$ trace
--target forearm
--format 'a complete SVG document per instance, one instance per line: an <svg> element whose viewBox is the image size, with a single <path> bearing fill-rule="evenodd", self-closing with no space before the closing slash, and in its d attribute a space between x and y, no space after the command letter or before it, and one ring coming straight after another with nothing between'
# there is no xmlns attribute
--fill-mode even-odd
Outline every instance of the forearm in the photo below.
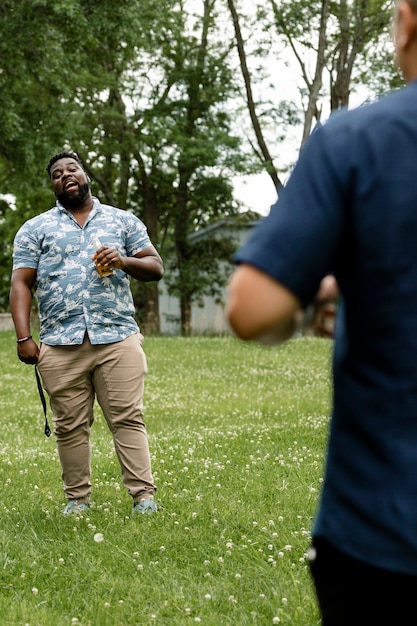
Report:
<svg viewBox="0 0 417 626"><path fill-rule="evenodd" d="M121 260L120 269L121 269L134 278L143 282L159 281L163 275L163 265L161 260L159 257L151 255L140 257L122 257Z"/></svg>
<svg viewBox="0 0 417 626"><path fill-rule="evenodd" d="M241 339L245 341L254 341L262 344L271 346L283 343L292 337L297 329L298 325L297 321L298 317L294 314L294 316L281 320L267 321L260 319L255 315L251 316L251 311L248 310L242 315L233 310L233 304L228 313L229 323L235 334Z"/></svg>
<svg viewBox="0 0 417 626"><path fill-rule="evenodd" d="M271 328L264 331L260 331L259 334L255 335L252 340L268 346L278 345L290 339L294 334L298 327L297 318L295 315L294 318L284 323L282 322Z"/></svg>
<svg viewBox="0 0 417 626"><path fill-rule="evenodd" d="M264 273L249 265L242 265L235 270L231 278L229 285L228 303L226 311L226 316L232 329L239 338L248 341L256 341L268 345L274 345L282 343L290 338L296 329L300 308L300 303L296 297L282 285Z"/></svg>
<svg viewBox="0 0 417 626"><path fill-rule="evenodd" d="M21 283L13 286L13 282L10 292L10 309L16 333L17 339L23 338L30 335L30 318L32 302L32 292L25 284Z"/></svg>

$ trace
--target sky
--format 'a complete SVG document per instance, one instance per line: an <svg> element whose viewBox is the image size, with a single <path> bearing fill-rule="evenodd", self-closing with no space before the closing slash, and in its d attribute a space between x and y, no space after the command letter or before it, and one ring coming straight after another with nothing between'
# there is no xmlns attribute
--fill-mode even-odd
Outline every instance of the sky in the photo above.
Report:
<svg viewBox="0 0 417 626"><path fill-rule="evenodd" d="M304 86L299 65L292 53L284 49L276 50L271 48L268 55L262 58L262 68L266 73L265 82L260 85L255 81L251 82L256 101L259 97L269 99L272 104L278 106L280 100L292 100L300 103L300 86ZM235 198L244 204L244 208L253 210L263 215L267 215L272 204L276 203L277 197L273 182L267 173L235 177L233 181ZM266 141L274 162L278 169L278 175L284 186L289 174L282 170L295 162L298 156L302 133L302 124L298 127L289 128L287 137L276 145L274 136L267 136ZM349 108L354 108L364 103L370 95L366 88L357 86L352 88L349 103ZM330 114L330 110L326 111L326 100L324 100L321 120L323 124ZM240 0L239 4L247 9L253 4L252 0ZM315 56L312 56L312 67L307 63L307 68L311 74L314 70ZM252 77L257 77L256 68L250 67L249 70ZM195 3L202 0L194 0Z"/></svg>
<svg viewBox="0 0 417 626"><path fill-rule="evenodd" d="M277 201L277 194L271 179L269 175L265 172L260 174L236 177L233 181L235 198L244 203L245 208L253 210L263 215L267 215L270 211L271 205ZM369 95L367 91L363 89L356 93L351 93L349 108L354 108L363 104ZM298 151L296 139L295 139L287 145L287 150L291 157L292 162L296 160ZM282 172L278 172L281 181L284 185L289 174L282 174Z"/></svg>
<svg viewBox="0 0 417 626"><path fill-rule="evenodd" d="M263 173L254 175L238 177L234 179L234 197L244 203L246 207L263 215L268 215L271 205L275 203L277 199L277 195L272 181L270 177L267 173Z"/></svg>

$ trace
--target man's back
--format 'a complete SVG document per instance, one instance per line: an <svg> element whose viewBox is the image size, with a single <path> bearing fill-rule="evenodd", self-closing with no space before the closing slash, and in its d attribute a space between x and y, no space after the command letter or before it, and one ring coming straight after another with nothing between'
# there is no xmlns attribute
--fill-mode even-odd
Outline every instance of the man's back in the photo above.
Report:
<svg viewBox="0 0 417 626"><path fill-rule="evenodd" d="M374 565L417 574L417 384L417 250L417 82L404 89L354 111L340 113L314 132L278 202L245 247L237 255L238 262L249 263L280 282L305 305L311 301L323 276L330 272L336 276L342 295L336 327L334 365L335 396L328 464L321 511L314 529L356 557L365 557Z"/></svg>
<svg viewBox="0 0 417 626"><path fill-rule="evenodd" d="M233 329L243 339L277 344L291 337L300 312L314 297L324 276L334 274L342 294L335 334L334 369L334 398L324 486L313 531L310 565L324 626L411 624L417 585L417 368L415 364L417 341L417 0L396 0L394 32L396 59L408 86L375 103L335 117L312 134L279 201L237 256L239 266L230 281L227 315Z"/></svg>

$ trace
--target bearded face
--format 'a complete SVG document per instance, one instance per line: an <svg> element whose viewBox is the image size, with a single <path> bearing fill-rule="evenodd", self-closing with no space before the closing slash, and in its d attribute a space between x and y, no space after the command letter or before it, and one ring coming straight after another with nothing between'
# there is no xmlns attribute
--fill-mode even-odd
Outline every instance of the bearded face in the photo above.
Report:
<svg viewBox="0 0 417 626"><path fill-rule="evenodd" d="M56 197L63 206L69 210L73 210L83 206L90 195L90 182L84 170L81 166L74 158L65 156L57 160L52 166L50 170L50 176L54 192Z"/></svg>
<svg viewBox="0 0 417 626"><path fill-rule="evenodd" d="M90 191L90 186L88 182L81 184L75 183L67 189L64 188L61 192L56 194L58 201L65 207L69 209L78 207L83 204L88 195Z"/></svg>

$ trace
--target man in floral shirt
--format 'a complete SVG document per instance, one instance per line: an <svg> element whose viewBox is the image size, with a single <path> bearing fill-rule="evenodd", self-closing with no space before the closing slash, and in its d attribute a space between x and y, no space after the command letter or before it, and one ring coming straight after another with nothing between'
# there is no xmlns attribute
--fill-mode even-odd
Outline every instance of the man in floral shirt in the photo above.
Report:
<svg viewBox="0 0 417 626"><path fill-rule="evenodd" d="M163 274L162 260L149 238L145 225L130 212L103 204L91 194L90 183L77 154L65 152L53 156L47 167L57 201L55 207L25 222L15 236L10 297L10 305L17 337L18 357L23 363L37 365L50 400L67 504L63 512L67 515L85 512L90 506L91 481L90 458L90 431L94 418L93 408L96 397L113 437L116 453L121 467L123 483L132 497L134 513L151 513L158 509L154 500L156 488L153 482L146 428L143 419L143 401L144 381L147 369L142 336L134 317L134 307L130 284L131 277L144 282L160 280ZM33 289L37 298L40 322L40 346L31 337L30 322Z"/></svg>

